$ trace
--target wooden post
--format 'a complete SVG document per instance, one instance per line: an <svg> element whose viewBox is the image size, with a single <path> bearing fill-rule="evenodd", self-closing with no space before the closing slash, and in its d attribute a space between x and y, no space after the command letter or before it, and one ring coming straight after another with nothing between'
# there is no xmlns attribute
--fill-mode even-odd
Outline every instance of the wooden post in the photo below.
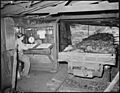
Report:
<svg viewBox="0 0 120 93"><path fill-rule="evenodd" d="M109 92L113 89L114 85L118 82L119 78L119 70L117 74L110 84L105 90L104 92Z"/></svg>
<svg viewBox="0 0 120 93"><path fill-rule="evenodd" d="M55 23L56 23L55 36L56 34L55 38L55 42L56 44L55 45L57 46L55 47L56 49L55 48L56 52L55 55L56 53L55 60L57 63L55 64L56 70L58 70L59 64L58 63L58 59L59 47L59 22L60 18L58 18Z"/></svg>
<svg viewBox="0 0 120 93"><path fill-rule="evenodd" d="M57 49L58 44L57 46L58 39L57 41L58 36L57 38L58 34L57 36L58 32L58 26L57 22L55 22L54 27L54 44L55 42L54 51L54 55L53 53L54 59L54 65L53 63L54 67L53 69L57 71L58 66L57 59L57 51L58 47Z"/></svg>
<svg viewBox="0 0 120 93"><path fill-rule="evenodd" d="M15 49L14 53L13 64L12 79L12 89L16 88L15 87L16 74L17 62L17 53Z"/></svg>

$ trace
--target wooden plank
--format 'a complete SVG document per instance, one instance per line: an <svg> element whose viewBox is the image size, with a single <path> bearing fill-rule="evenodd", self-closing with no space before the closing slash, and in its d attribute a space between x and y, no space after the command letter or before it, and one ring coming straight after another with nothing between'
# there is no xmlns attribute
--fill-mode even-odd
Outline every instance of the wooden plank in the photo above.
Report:
<svg viewBox="0 0 120 93"><path fill-rule="evenodd" d="M108 10L118 10L119 8L119 3L110 3L106 2L104 3L95 4L83 5L79 5L75 6L77 5L69 6L61 6L57 8L56 7L51 10L53 11L49 14L54 14L68 12L76 12L89 11L95 11Z"/></svg>
<svg viewBox="0 0 120 93"><path fill-rule="evenodd" d="M17 5L12 5L8 6L1 10L1 11L2 14L0 14L4 16L5 15L11 15L20 14L18 15L22 14L21 15L28 13L33 12L40 9L40 10L44 8L49 6L58 4L63 2L65 1L46 1L48 2L45 1L43 2L39 2L41 3L35 4L33 7L27 8L24 7L28 6L29 3L24 3ZM41 13L42 13L42 12L41 11Z"/></svg>
<svg viewBox="0 0 120 93"><path fill-rule="evenodd" d="M59 22L58 24L59 19L58 18L56 25L56 63L58 59L59 46Z"/></svg>
<svg viewBox="0 0 120 93"><path fill-rule="evenodd" d="M104 64L105 65L106 64L111 65L115 65L115 54L113 54L113 56L110 54L104 54L90 53L84 53L70 52L63 52L59 53L58 57L59 55L58 61L62 61L73 62L77 62L82 63L80 62L87 63L95 63L96 65L96 63L100 64Z"/></svg>
<svg viewBox="0 0 120 93"><path fill-rule="evenodd" d="M16 74L17 62L17 53L15 49L14 53L13 64L12 79L12 87L14 90L15 86Z"/></svg>
<svg viewBox="0 0 120 93"><path fill-rule="evenodd" d="M75 12L90 11L94 11L109 10L118 10L119 8L119 4L117 3L110 3L106 2L97 4L88 4L90 5L87 4L83 5L85 4L82 5L78 4L80 5L76 5L68 6L70 5L66 6L63 6L67 3L66 2L62 4L54 7L49 7L42 9L40 9L34 12L31 12L31 14L38 13L46 13L55 14L60 13L73 12L74 13Z"/></svg>
<svg viewBox="0 0 120 93"><path fill-rule="evenodd" d="M1 25L2 29L1 27L2 35L2 39L1 37L2 45L3 48L1 48L3 52L4 51L6 50L13 49L13 51L15 47L14 46L14 40L13 42L14 39L14 31L10 31L12 30L10 29L9 28L10 27L11 28L10 26L12 26L10 25L15 23L13 21L11 22L10 20L5 19L2 19L2 24ZM15 85L15 81L16 69L16 53L15 53L11 54L12 57L13 55L14 54L13 67L12 65L13 69L12 67L12 73L10 71L10 74L12 74L12 80L11 79L12 83L11 81L12 85L12 87L13 89ZM6 20L7 20L9 26L7 26L6 24ZM11 36L12 39L13 37L13 39L9 40ZM10 21L10 23L8 22ZM11 18L11 20L12 20L12 19ZM7 28L7 29L6 30L6 28ZM6 34L7 34L7 35L6 36ZM7 40L6 41L6 39L7 39ZM11 40L12 40L12 41L11 42ZM11 43L11 44L10 45L10 43Z"/></svg>
<svg viewBox="0 0 120 93"><path fill-rule="evenodd" d="M5 23L4 18L1 18L1 53L6 50L6 46L5 37Z"/></svg>
<svg viewBox="0 0 120 93"><path fill-rule="evenodd" d="M65 16L61 16L61 19L79 19L92 18L119 18L119 13L106 13L108 14L102 13L104 14L98 14L84 15L75 15Z"/></svg>
<svg viewBox="0 0 120 93"><path fill-rule="evenodd" d="M53 26L54 22L50 22L52 23L45 23L41 24L29 25L25 25L24 23L20 24L19 25L25 28L44 28L48 26Z"/></svg>
<svg viewBox="0 0 120 93"><path fill-rule="evenodd" d="M73 14L69 15L64 15L57 17L49 17L46 19L50 20L48 19L53 20L54 20L58 18L60 18L60 20L68 20L66 21L70 20L68 21L73 20L75 21L76 20L74 19L79 20L80 23L81 18L83 22L83 20L87 20L90 21L88 20L93 19L94 22L94 19L101 19L101 17L104 21L105 18L111 18L111 19L115 18L119 18L119 13L102 13L100 14L93 14L89 15L91 14L77 15L71 15ZM81 23L83 23L82 21ZM89 22L88 24L90 24Z"/></svg>
<svg viewBox="0 0 120 93"><path fill-rule="evenodd" d="M59 13L74 12L72 13L76 12L89 11L94 11L109 10L119 10L119 3L101 3L99 4L82 5L78 5L68 6L64 6L64 4L62 5L58 5L54 7L47 7L42 9L40 9L44 6L38 7L39 5L31 8L27 8L25 9L21 7L15 6L11 6L7 7L4 9L3 9L1 13L2 13L2 16L7 15L13 15L21 13L21 14L30 13L28 14L42 13L46 13L55 14ZM26 4L22 4L22 6L26 6Z"/></svg>
<svg viewBox="0 0 120 93"><path fill-rule="evenodd" d="M58 66L57 59L57 38L58 30L57 23L55 23L53 24L54 30L53 34L54 32L54 40L55 46L53 48L53 52L54 64L53 62L54 68L53 69L57 70Z"/></svg>
<svg viewBox="0 0 120 93"><path fill-rule="evenodd" d="M15 48L15 32L13 26L14 26L14 22L12 18L9 17L4 19L5 21L5 34L6 46L6 50L13 49Z"/></svg>
<svg viewBox="0 0 120 93"><path fill-rule="evenodd" d="M55 9L60 10L62 6L63 8L64 6L67 2L68 1L63 1L63 2L54 7L51 6L41 9L31 12L31 14L40 13L51 13L55 11L53 10L57 10ZM57 13L57 12L56 11L56 13Z"/></svg>

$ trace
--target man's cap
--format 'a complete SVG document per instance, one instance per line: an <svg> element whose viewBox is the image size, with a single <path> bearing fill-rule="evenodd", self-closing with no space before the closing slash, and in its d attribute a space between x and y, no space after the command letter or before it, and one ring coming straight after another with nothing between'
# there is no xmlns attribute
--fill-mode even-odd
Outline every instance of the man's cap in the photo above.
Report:
<svg viewBox="0 0 120 93"><path fill-rule="evenodd" d="M17 36L19 38L26 35L23 35L25 34L20 33L18 33Z"/></svg>

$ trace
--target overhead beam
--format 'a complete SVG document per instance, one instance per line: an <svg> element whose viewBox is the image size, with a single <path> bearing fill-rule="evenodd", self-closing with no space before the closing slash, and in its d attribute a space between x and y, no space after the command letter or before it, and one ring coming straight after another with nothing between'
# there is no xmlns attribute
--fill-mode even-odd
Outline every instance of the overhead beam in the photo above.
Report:
<svg viewBox="0 0 120 93"><path fill-rule="evenodd" d="M51 15L61 13L65 13L72 12L70 13L81 12L85 12L96 11L97 13L97 11L112 10L119 10L119 3L118 2L116 3L111 3L106 2L97 4L81 5L77 5L69 6L70 5L66 6L64 5L67 3L62 3L64 4L60 5L53 7L49 7L42 9L36 10L38 11L30 12L31 14L40 13L50 13Z"/></svg>
<svg viewBox="0 0 120 93"><path fill-rule="evenodd" d="M69 21L71 20L67 21L69 20L64 20L64 22L66 22L70 24L78 24L91 25L95 25L99 26L97 25L102 26L117 26L118 27L119 26L119 22L116 22L112 21L113 22L106 21L108 22L101 21L97 22L99 21L80 21L82 20L76 21L73 20Z"/></svg>
<svg viewBox="0 0 120 93"><path fill-rule="evenodd" d="M56 18L60 17L60 19L84 19L97 18L97 19L102 18L102 19L107 18L119 18L119 13L106 13L108 14L102 13L104 14L94 14L88 15L90 14L86 15L64 15L56 17L51 17L53 16L48 17L48 19L58 19Z"/></svg>
<svg viewBox="0 0 120 93"><path fill-rule="evenodd" d="M59 4L60 3L65 2L61 5L58 5L54 7L50 7L46 6L46 9L44 5L51 5L49 4L53 5L53 3L48 4L46 0L46 3L44 0L44 3L36 4L37 5L33 8L34 7L30 8L22 8L27 5L28 4L20 5L23 6L23 7L17 6L13 6L7 7L3 10L1 10L1 14L4 15L8 15L6 14L11 15L17 14L21 15L20 14L22 15L27 13L31 14L40 13L38 14L43 13L50 13L51 15L53 14L62 13L73 12L71 13L79 12L96 11L111 10L119 10L119 4L118 2L114 3L103 2L98 4L81 5L77 5L77 6L73 4L73 6L69 6L68 4L68 6L64 6L66 3L66 1L59 1ZM57 4L58 2L57 2L53 2ZM42 6L44 7L41 7Z"/></svg>
<svg viewBox="0 0 120 93"><path fill-rule="evenodd" d="M69 21L72 22L70 21L75 22L73 21L78 22L80 21L89 22L93 21L98 22L102 22L100 21L109 22L113 22L111 21L119 22L119 20L115 18L103 18L105 19L98 18L100 19L96 18L91 18L93 19L75 19L77 20L73 19L69 20L71 19L65 19L65 21Z"/></svg>
<svg viewBox="0 0 120 93"><path fill-rule="evenodd" d="M60 7L58 8L54 8L51 10L51 14L61 13L70 12L74 12L72 13L77 12L90 11L96 11L109 10L119 10L119 3L117 2L118 3L114 3L102 2L104 3L95 4L83 5L79 5L75 6L77 5L69 6L64 6L63 8L63 5L60 9Z"/></svg>
<svg viewBox="0 0 120 93"><path fill-rule="evenodd" d="M20 15L24 15L24 14L33 12L37 10L41 10L42 9L50 6L59 4L64 2L66 1L43 1L39 3L34 4L36 5L32 5L32 7L28 8L30 7L25 7L28 6L30 3L29 2L27 3L20 4L7 6L3 9L1 9L1 15L5 16L8 15L14 15L15 13L15 15L19 14ZM49 11L45 12L47 13L51 12Z"/></svg>

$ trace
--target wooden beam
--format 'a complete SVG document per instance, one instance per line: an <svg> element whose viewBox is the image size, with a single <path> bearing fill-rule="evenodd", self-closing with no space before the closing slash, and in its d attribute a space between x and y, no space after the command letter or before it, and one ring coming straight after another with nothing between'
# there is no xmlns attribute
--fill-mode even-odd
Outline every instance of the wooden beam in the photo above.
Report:
<svg viewBox="0 0 120 93"><path fill-rule="evenodd" d="M83 15L69 16L62 16L61 19L79 19L92 18L119 18L119 14L117 13L112 13L108 14L99 14L87 15Z"/></svg>
<svg viewBox="0 0 120 93"><path fill-rule="evenodd" d="M13 5L8 6L3 9L1 9L1 15L5 16L8 15L20 14L23 15L24 14L33 12L37 10L40 10L49 6L55 5L66 1L43 1L45 2L41 1L43 2L37 3L38 4L31 6L33 7L27 8L25 7L28 6L29 3L25 3L21 4ZM48 13L51 11L48 11L44 13Z"/></svg>
<svg viewBox="0 0 120 93"><path fill-rule="evenodd" d="M54 7L47 7L45 8L46 7L45 6L49 5L49 6L52 4L50 3L51 4L43 3L48 5L46 5L44 6L44 9L42 9L43 7L42 7L43 4L38 4L37 6L30 8L22 8L27 5L28 4L23 4L20 6L24 6L22 7L18 6L20 7L14 5L9 7L4 8L6 9L1 10L2 15L13 14L22 14L20 15L28 13L31 14L40 13L38 14L43 13L47 13L54 14L61 13L74 12L72 13L79 12L87 11L85 12L90 11L95 11L110 10L119 10L119 4L117 3L111 3L105 2L98 4L81 5L74 6L76 5L70 6L63 6L66 4L65 0L63 4L62 2L63 2L62 0L61 2L57 2L55 3L54 1L55 4L60 3L62 4L60 4Z"/></svg>
<svg viewBox="0 0 120 93"><path fill-rule="evenodd" d="M108 22L113 21L117 21L118 23L119 19L117 18L102 18L104 19L98 18L93 18L89 19L75 19L77 20L73 19L67 19L63 21L68 21L72 22L70 21L74 22L78 22L82 21L87 22L96 21L94 22L105 21L110 21Z"/></svg>
<svg viewBox="0 0 120 93"><path fill-rule="evenodd" d="M42 9L40 9L34 12L31 12L32 14L37 13L47 13L54 14L61 13L74 12L72 13L77 12L82 12L85 11L83 12L88 11L95 11L110 10L119 10L119 4L117 3L110 3L104 2L106 3L94 4L84 5L80 5L74 6L76 5L70 6L63 6L67 3L66 2L62 4L54 7L49 7Z"/></svg>
<svg viewBox="0 0 120 93"><path fill-rule="evenodd" d="M31 14L35 14L35 13L51 13L52 14L53 11L55 13L56 12L57 13L58 11L61 10L62 7L64 7L64 5L67 3L67 1L61 2L57 6L53 7L51 6L42 9L39 9L37 11L30 12ZM56 10L57 9L57 11ZM55 11L55 12L54 11Z"/></svg>
<svg viewBox="0 0 120 93"><path fill-rule="evenodd" d="M98 19L103 18L101 19L108 18L119 18L119 13L106 13L108 14L102 13L104 14L94 14L88 15L90 14L86 15L65 15L53 17L51 16L46 19L52 19L50 20L54 19L58 19L56 18L60 17L60 19L65 19L63 20L68 19L70 19L68 20L73 19L78 19L76 20L81 19L91 19L95 18Z"/></svg>
<svg viewBox="0 0 120 93"><path fill-rule="evenodd" d="M56 7L54 9L53 8L51 14L56 14L56 13L73 12L74 13L74 12L82 12L83 11L119 10L119 3L108 3L109 2L99 3L99 4L89 4L89 5L65 6L63 7L62 5L61 8L60 7L59 8L57 8ZM60 9L59 8L60 8Z"/></svg>

